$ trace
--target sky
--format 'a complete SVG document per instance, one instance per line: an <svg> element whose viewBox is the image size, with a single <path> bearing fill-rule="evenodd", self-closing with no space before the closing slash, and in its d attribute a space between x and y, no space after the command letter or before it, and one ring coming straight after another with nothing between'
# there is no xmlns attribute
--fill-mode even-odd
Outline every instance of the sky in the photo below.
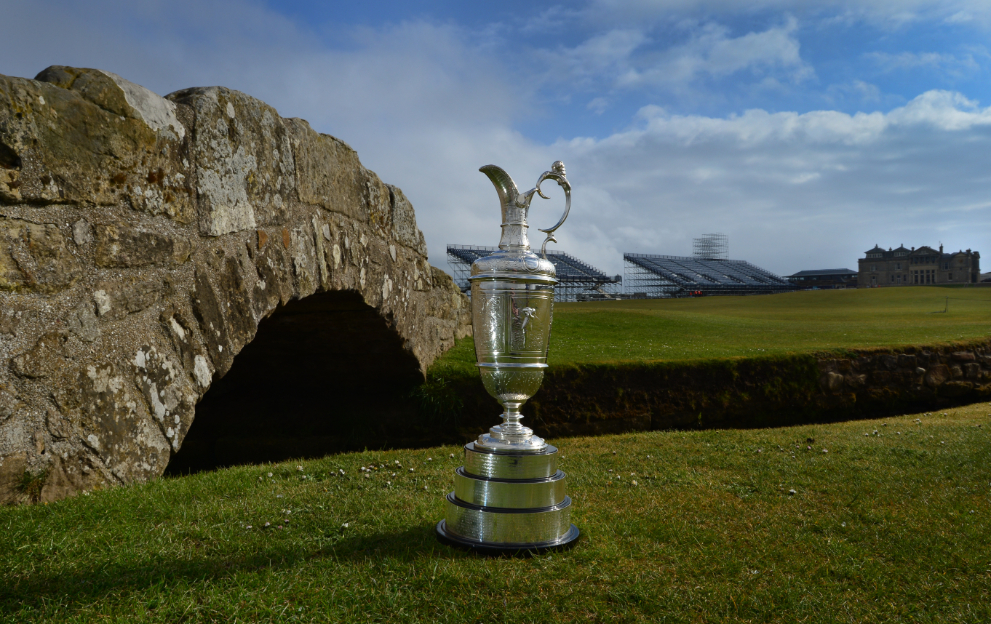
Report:
<svg viewBox="0 0 991 624"><path fill-rule="evenodd" d="M496 245L500 234L497 193L478 167L501 165L525 191L558 159L565 163L574 194L570 217L557 233L558 247L611 274L623 274L623 252L691 255L692 238L715 231L729 236L729 254L785 276L805 269L852 268L868 248L926 245L991 252L991 6L987 0L593 0L567 2L348 1L92 0L0 1L0 74L30 78L52 64L105 69L164 95L185 87L219 85L240 90L355 147L363 164L410 197L428 244L431 263L447 271L446 244ZM563 209L563 193L551 183L548 201L536 198L530 208L533 244L540 246L539 228L554 225Z"/></svg>

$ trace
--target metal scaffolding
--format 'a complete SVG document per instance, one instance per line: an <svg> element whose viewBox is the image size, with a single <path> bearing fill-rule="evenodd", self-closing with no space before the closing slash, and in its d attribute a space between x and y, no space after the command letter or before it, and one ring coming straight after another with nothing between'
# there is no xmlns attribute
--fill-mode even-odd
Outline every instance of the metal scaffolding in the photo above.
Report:
<svg viewBox="0 0 991 624"><path fill-rule="evenodd" d="M562 251L547 251L547 258L554 264L559 282L555 287L555 301L572 301L618 298L622 291L622 276L609 276L594 267ZM495 247L487 247L460 245L447 245L448 260L455 282L463 292L470 294L470 284L468 280L472 263L478 258L488 256L499 249Z"/></svg>
<svg viewBox="0 0 991 624"><path fill-rule="evenodd" d="M710 260L728 260L728 236L718 233L702 234L701 237L693 239L693 257L697 259Z"/></svg>
<svg viewBox="0 0 991 624"><path fill-rule="evenodd" d="M796 286L785 279L745 261L721 259L703 259L696 256L687 257L625 253L624 258L626 294L652 298L721 295L741 295L779 293L795 290Z"/></svg>

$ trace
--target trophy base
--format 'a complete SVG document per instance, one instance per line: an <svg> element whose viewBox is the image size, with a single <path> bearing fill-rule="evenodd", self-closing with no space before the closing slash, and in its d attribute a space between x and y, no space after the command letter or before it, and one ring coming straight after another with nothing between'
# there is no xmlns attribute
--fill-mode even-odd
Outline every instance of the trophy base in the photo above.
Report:
<svg viewBox="0 0 991 624"><path fill-rule="evenodd" d="M494 451L505 452L518 452L535 453L543 451L547 446L543 439L535 436L524 439L508 439L504 437L496 437L490 434L483 434L475 441L479 447Z"/></svg>
<svg viewBox="0 0 991 624"><path fill-rule="evenodd" d="M491 428L489 432L479 436L475 443L480 447L486 450L501 452L539 453L548 447L542 438L533 435L531 429L524 427L518 427L519 431L507 431L508 428L503 425L498 425Z"/></svg>
<svg viewBox="0 0 991 624"><path fill-rule="evenodd" d="M473 443L464 446L465 459L464 466L458 468L455 475L455 491L448 494L445 518L437 526L438 539L443 543L477 552L498 553L539 552L573 546L581 533L570 521L572 499L566 495L565 473L557 469L557 448L548 445L538 452L511 452L492 450Z"/></svg>
<svg viewBox="0 0 991 624"><path fill-rule="evenodd" d="M437 539L443 544L471 552L487 555L513 555L540 554L545 552L572 549L577 543L580 536L580 530L572 523L568 532L560 539L547 542L523 543L501 543L483 542L472 540L450 533L447 529L445 520L441 520L436 527Z"/></svg>

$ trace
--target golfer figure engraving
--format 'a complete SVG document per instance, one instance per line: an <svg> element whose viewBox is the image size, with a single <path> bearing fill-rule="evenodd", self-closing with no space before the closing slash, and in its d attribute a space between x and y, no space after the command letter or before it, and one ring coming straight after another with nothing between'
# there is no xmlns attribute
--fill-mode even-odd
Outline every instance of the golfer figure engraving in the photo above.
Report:
<svg viewBox="0 0 991 624"><path fill-rule="evenodd" d="M499 196L502 218L499 251L475 261L471 268L472 321L477 363L484 387L503 406L502 422L465 447L465 464L455 473L455 491L448 495L447 515L437 526L438 537L446 543L486 551L541 550L574 544L580 533L570 522L571 499L566 496L564 472L557 470L557 450L522 424L521 406L537 392L543 379L549 343L556 269L546 256L546 244L556 241L553 233L565 222L571 207L571 190L563 163L559 161L540 176L534 188L523 194L505 170L491 164L480 169L493 183ZM554 180L565 193L565 213L554 226L539 231L546 233L539 256L532 251L528 237L528 211L534 195L547 199L540 186L546 180Z"/></svg>

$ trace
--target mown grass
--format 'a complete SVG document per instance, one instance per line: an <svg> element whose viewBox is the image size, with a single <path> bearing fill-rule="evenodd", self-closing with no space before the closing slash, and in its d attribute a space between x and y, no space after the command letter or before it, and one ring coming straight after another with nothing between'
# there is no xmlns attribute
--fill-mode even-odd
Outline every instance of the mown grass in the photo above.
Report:
<svg viewBox="0 0 991 624"><path fill-rule="evenodd" d="M810 291L764 296L556 303L548 364L593 363L665 360L670 361L760 356L860 348L928 345L985 338L991 333L991 288L908 287L879 289ZM437 374L466 373L474 368L473 342L467 338L434 364Z"/></svg>
<svg viewBox="0 0 991 624"><path fill-rule="evenodd" d="M456 447L337 455L320 460L230 469L99 492L48 505L0 509L0 621L7 622L823 622L991 622L991 440L991 405L980 404L939 413L826 425L739 431L656 432L558 441L582 540L574 550L526 559L484 559L440 546L433 533L460 458ZM382 467L365 479L360 466Z"/></svg>

